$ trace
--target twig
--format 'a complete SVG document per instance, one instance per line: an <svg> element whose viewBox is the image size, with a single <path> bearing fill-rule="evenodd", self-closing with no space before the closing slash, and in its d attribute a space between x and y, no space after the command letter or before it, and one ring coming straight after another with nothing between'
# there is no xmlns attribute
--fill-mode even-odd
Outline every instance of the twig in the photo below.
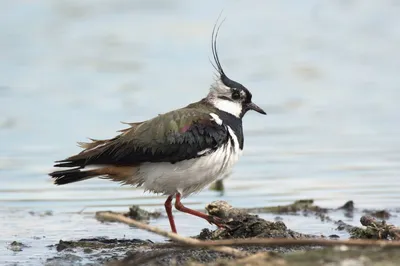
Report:
<svg viewBox="0 0 400 266"><path fill-rule="evenodd" d="M174 240L179 243L195 247L202 247L237 257L247 257L248 253L230 247L226 247L222 245L214 246L204 245L203 242L205 241L200 241L192 238L184 237L174 233L165 231L157 227L151 226L137 221L126 217L120 214L106 213L99 213L98 215L108 220L113 220L121 222L130 225L132 225L138 228L160 235L168 238Z"/></svg>
<svg viewBox="0 0 400 266"><path fill-rule="evenodd" d="M201 241L201 246L224 246L247 245L256 245L279 246L291 246L295 245L300 246L312 245L323 246L338 246L342 245L358 247L400 247L400 241L373 240L363 240L359 239L339 240L317 239L299 239L277 238L247 238L243 239L231 239L211 241Z"/></svg>
<svg viewBox="0 0 400 266"><path fill-rule="evenodd" d="M210 241L201 241L194 239L181 236L177 234L168 232L158 228L133 220L122 215L107 213L100 214L105 218L122 222L129 225L133 225L139 228L174 240L178 243L173 246L185 246L208 248L220 252L238 257L245 257L247 253L229 247L227 246L246 245L279 246L305 246L309 245L324 246L338 246L343 245L357 247L400 247L400 241L370 240L355 239L343 240L313 239L299 239L277 238L255 238L233 239Z"/></svg>

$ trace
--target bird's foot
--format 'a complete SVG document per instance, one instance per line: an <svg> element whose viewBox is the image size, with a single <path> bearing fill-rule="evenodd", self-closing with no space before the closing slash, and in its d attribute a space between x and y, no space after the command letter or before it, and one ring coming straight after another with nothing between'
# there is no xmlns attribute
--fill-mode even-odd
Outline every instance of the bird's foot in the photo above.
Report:
<svg viewBox="0 0 400 266"><path fill-rule="evenodd" d="M210 224L214 224L220 228L229 228L224 221L224 220L216 216L210 215L185 207L181 202L181 194L177 193L175 196L176 199L175 204L176 209L183 212L202 218L209 222ZM169 206L168 203L167 206ZM171 227L172 229L172 224Z"/></svg>
<svg viewBox="0 0 400 266"><path fill-rule="evenodd" d="M210 224L214 224L215 225L220 229L230 229L230 228L224 221L224 220L216 216L210 215L208 215L208 219L207 220Z"/></svg>

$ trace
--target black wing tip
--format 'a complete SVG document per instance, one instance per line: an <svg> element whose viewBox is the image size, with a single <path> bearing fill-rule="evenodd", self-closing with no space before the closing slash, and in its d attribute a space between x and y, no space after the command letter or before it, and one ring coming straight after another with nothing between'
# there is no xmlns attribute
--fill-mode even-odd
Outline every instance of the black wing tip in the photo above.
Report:
<svg viewBox="0 0 400 266"><path fill-rule="evenodd" d="M47 174L53 178L54 178L54 184L57 185L62 185L80 181L86 179L91 176L93 174L89 171L81 171L80 167L70 169L66 170L56 171Z"/></svg>
<svg viewBox="0 0 400 266"><path fill-rule="evenodd" d="M81 174L84 173L79 170L83 168L83 166L80 161L76 161L66 159L62 160L55 161L54 167L62 167L62 168L66 167L71 169L60 170L58 171L54 171L48 174L50 177L54 179L54 184L57 185L62 185L82 180L85 176Z"/></svg>
<svg viewBox="0 0 400 266"><path fill-rule="evenodd" d="M74 163L70 161L57 161L59 162L55 162L54 167L72 167L77 165L74 165Z"/></svg>
<svg viewBox="0 0 400 266"><path fill-rule="evenodd" d="M48 174L50 176L53 178L60 178L65 175L71 173L79 172L81 168L79 167L77 167L75 168L63 170L54 171Z"/></svg>
<svg viewBox="0 0 400 266"><path fill-rule="evenodd" d="M48 174L48 175L55 180L52 182L56 185L61 185L69 183L65 181L65 173L62 173L66 171L64 171L55 171Z"/></svg>
<svg viewBox="0 0 400 266"><path fill-rule="evenodd" d="M78 167L82 168L84 165L84 160L74 160L70 158L65 159L56 161L55 161L53 166L56 167Z"/></svg>
<svg viewBox="0 0 400 266"><path fill-rule="evenodd" d="M58 177L57 179L56 177L53 183L58 186L61 185L63 185L68 184L73 182L77 182L79 180L74 180L63 177Z"/></svg>

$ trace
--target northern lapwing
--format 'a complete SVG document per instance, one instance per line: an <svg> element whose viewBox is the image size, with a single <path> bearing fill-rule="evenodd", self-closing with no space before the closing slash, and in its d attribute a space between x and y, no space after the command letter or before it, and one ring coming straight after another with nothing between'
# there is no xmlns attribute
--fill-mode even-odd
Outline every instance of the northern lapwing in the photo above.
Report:
<svg viewBox="0 0 400 266"><path fill-rule="evenodd" d="M252 95L246 87L239 83L228 78L221 65L217 51L217 40L219 29L215 25L212 34L211 42L213 58L215 63L214 67L217 71L217 78L210 88L207 96L199 101L190 104L185 107L165 113L146 121L134 123L129 123L129 128L121 130L120 134L111 139L101 140L92 139L90 143L78 143L84 149L77 154L56 162L55 167L67 168L65 170L55 171L49 174L57 185L62 185L97 177L143 188L147 191L158 193L168 196L165 202L165 206L172 232L177 232L172 213L172 201L175 197L175 208L180 211L200 217L217 226L223 226L220 219L185 207L181 202L181 198L199 191L214 181L230 172L232 167L238 160L244 145L244 138L242 124L242 120L247 111L252 110L262 114L267 114L262 109L252 102Z"/></svg>

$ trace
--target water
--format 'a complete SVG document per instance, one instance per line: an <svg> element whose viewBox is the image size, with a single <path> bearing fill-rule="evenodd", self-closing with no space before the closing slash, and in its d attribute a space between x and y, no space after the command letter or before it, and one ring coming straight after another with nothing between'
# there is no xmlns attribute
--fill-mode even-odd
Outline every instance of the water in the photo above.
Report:
<svg viewBox="0 0 400 266"><path fill-rule="evenodd" d="M88 1L32 1L17 0L2 2L0 30L0 208L2 235L0 254L8 262L23 260L44 261L51 252L45 246L64 240L98 236L147 238L161 240L155 236L119 225L113 229L94 220L93 213L98 210L125 211L130 204L137 204L149 210L162 209L164 198L102 180L92 180L56 188L46 174L51 170L52 162L79 151L75 141L85 141L85 137L108 138L124 127L118 121L140 121L197 100L205 95L213 78L213 69L209 63L211 30L220 10L227 19L222 28L219 40L220 57L228 75L248 87L253 92L253 100L268 112L266 117L251 112L245 116L245 151L231 178L225 182L226 192L222 198L215 192L206 190L185 200L188 206L199 209L212 200L223 199L238 207L251 207L287 204L302 198L313 198L320 206L337 207L351 198L359 208L398 208L400 197L400 123L399 91L400 47L400 6L394 1L251 1L204 1L200 2L178 1L171 2L118 0ZM296 217L289 217L284 220L292 229L304 232L329 234L332 229L317 222L304 223ZM196 234L206 223L177 213L178 227L183 235ZM18 253L6 250L7 244L15 240L30 244L30 248ZM168 220L160 219L151 223L168 230ZM41 213L52 210L53 216L30 215L29 211Z"/></svg>

